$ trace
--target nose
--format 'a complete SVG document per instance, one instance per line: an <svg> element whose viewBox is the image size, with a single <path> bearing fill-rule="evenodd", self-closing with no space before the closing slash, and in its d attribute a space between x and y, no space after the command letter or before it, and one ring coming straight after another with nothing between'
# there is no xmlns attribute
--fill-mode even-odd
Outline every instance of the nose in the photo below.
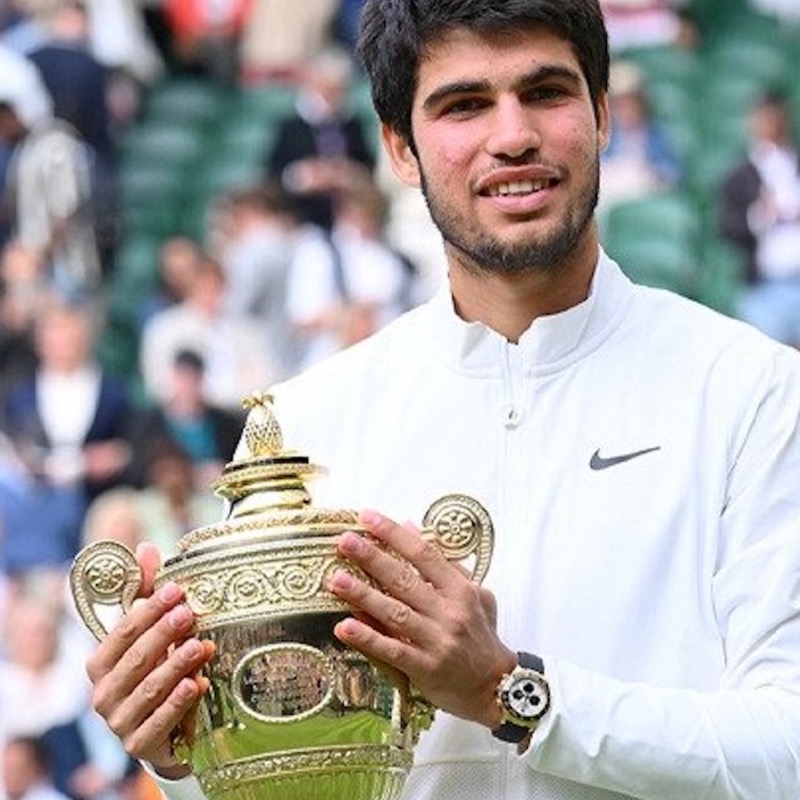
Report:
<svg viewBox="0 0 800 800"><path fill-rule="evenodd" d="M500 98L495 106L491 121L491 130L486 142L487 148L493 156L516 159L530 152L537 152L542 144L535 113L516 97Z"/></svg>

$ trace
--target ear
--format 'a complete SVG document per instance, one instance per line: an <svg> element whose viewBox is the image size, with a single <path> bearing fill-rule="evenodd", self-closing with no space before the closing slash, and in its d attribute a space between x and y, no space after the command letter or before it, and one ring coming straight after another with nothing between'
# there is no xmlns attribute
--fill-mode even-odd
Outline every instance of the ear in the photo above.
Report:
<svg viewBox="0 0 800 800"><path fill-rule="evenodd" d="M383 123L381 130L381 139L392 169L395 175L404 183L413 187L419 187L421 183L419 165L417 159L408 141L393 128Z"/></svg>
<svg viewBox="0 0 800 800"><path fill-rule="evenodd" d="M602 92L598 97L597 106L598 137L599 147L601 152L607 148L610 140L611 128L611 118L608 94L607 92Z"/></svg>

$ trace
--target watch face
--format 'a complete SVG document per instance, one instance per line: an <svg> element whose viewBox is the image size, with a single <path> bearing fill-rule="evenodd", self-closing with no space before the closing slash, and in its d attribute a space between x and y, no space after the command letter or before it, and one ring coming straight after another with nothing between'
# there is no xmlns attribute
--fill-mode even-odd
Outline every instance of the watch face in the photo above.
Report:
<svg viewBox="0 0 800 800"><path fill-rule="evenodd" d="M513 676L508 688L503 692L503 701L509 710L519 717L525 720L535 720L541 717L547 709L549 701L549 694L544 681L537 673L530 675L524 675Z"/></svg>

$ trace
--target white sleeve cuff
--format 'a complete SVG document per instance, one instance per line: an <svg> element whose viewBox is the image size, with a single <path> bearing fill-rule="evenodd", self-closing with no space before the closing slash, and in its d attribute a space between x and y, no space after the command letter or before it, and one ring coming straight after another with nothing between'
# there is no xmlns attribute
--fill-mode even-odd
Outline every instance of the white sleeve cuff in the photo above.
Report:
<svg viewBox="0 0 800 800"><path fill-rule="evenodd" d="M141 762L145 771L155 782L164 797L168 800L205 800L205 796L195 776L191 775L184 778L173 780L167 779L157 774L152 767L146 762Z"/></svg>

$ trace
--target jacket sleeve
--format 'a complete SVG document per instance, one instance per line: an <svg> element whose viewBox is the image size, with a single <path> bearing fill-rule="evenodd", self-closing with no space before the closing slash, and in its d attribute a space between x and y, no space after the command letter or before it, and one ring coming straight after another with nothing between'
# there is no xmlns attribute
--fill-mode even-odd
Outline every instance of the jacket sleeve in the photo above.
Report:
<svg viewBox="0 0 800 800"><path fill-rule="evenodd" d="M557 659L545 660L554 695L552 713L535 734L531 747L523 756L534 769L647 800L765 800L793 800L800 797L800 492L800 385L795 354L787 350L777 355L773 371L765 370L761 388L749 402L745 423L736 435L725 505L715 538L717 559L710 585L719 633L725 651L725 667L719 684L706 691L622 682Z"/></svg>

